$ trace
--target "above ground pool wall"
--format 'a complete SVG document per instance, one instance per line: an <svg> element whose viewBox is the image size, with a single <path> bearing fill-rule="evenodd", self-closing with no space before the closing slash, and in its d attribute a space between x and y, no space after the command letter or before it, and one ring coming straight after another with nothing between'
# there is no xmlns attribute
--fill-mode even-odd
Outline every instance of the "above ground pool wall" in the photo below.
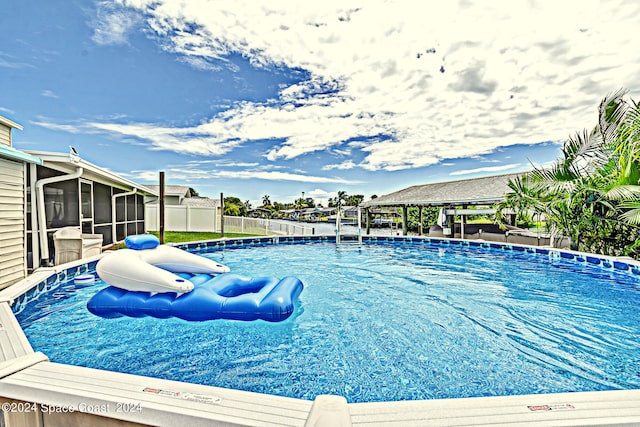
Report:
<svg viewBox="0 0 640 427"><path fill-rule="evenodd" d="M640 390L623 390L422 401L382 402L347 404L340 396L318 397L314 402L235 390L229 390L52 363L43 355L33 351L11 311L19 311L32 299L66 281L95 270L96 261L62 265L54 268L40 269L26 279L0 292L0 305L7 309L0 312L2 333L17 337L10 343L4 343L0 361L0 403L12 405L16 408L34 407L34 412L1 412L2 425L38 425L43 426L82 425L110 426L171 425L228 425L247 426L268 425L309 426L322 427L335 425L380 427L392 424L399 425L481 425L501 424L514 426L535 423L541 425L610 425L631 426L640 424ZM535 253L543 257L569 259L579 263L597 265L627 274L640 275L640 262L628 258L603 256L559 249L494 242L438 238L365 236L363 242L401 242L418 245L467 246L489 247L507 251ZM335 242L335 236L292 236L282 237L231 239L177 245L191 251L231 248L270 244L303 244L313 242ZM116 410L123 400L132 400L131 396L141 396L141 412ZM24 348L25 354L8 354L5 348ZM55 408L76 408L73 412L55 411ZM78 410L80 403L90 404ZM164 392L157 395L146 390Z"/></svg>

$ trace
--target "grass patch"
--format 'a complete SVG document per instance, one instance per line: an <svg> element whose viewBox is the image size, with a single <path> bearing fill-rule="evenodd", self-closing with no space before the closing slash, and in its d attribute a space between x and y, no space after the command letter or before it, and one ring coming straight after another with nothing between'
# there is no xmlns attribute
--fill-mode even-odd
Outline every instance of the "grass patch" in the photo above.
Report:
<svg viewBox="0 0 640 427"><path fill-rule="evenodd" d="M492 219L488 218L478 218L474 219L468 219L466 223L469 224L493 224L494 222Z"/></svg>
<svg viewBox="0 0 640 427"><path fill-rule="evenodd" d="M177 232L165 231L164 235L165 243L179 243L210 240L220 239L222 237L220 233L210 232ZM224 238L247 237L253 237L257 235L252 234L230 233L225 233ZM148 232L154 235L159 238L159 232Z"/></svg>

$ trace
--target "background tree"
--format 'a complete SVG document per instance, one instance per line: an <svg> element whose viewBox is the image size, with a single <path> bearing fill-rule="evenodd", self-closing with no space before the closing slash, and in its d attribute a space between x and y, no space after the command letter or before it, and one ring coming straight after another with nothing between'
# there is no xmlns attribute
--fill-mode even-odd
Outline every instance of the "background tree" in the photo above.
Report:
<svg viewBox="0 0 640 427"><path fill-rule="evenodd" d="M423 219L422 224L423 228L423 232L425 235L428 231L431 225L436 224L439 212L439 208L433 207L423 207L422 212ZM419 212L418 208L414 207L409 207L407 211L407 226L408 230L413 232L417 232L419 228Z"/></svg>
<svg viewBox="0 0 640 427"><path fill-rule="evenodd" d="M339 208L344 204L342 203L346 200L347 194L345 191L338 191L337 196L335 202L337 207Z"/></svg>
<svg viewBox="0 0 640 427"><path fill-rule="evenodd" d="M231 196L232 197L224 197L224 211L225 215L236 216L246 216L248 211L247 207L239 198Z"/></svg>
<svg viewBox="0 0 640 427"><path fill-rule="evenodd" d="M364 195L350 195L346 197L345 204L348 206L358 206L364 199Z"/></svg>

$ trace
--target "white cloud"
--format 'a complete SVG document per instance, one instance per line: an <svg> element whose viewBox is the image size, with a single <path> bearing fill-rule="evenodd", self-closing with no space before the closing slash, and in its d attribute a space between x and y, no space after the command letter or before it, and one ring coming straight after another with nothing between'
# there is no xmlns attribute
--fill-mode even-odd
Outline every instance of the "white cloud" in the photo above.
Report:
<svg viewBox="0 0 640 427"><path fill-rule="evenodd" d="M60 97L53 92L54 91L48 90L44 90L41 92L41 96L45 97L54 98L58 98Z"/></svg>
<svg viewBox="0 0 640 427"><path fill-rule="evenodd" d="M330 170L334 169L345 170L352 169L357 166L356 165L352 160L348 160L344 162L339 164L326 165L322 167L322 170Z"/></svg>
<svg viewBox="0 0 640 427"><path fill-rule="evenodd" d="M85 128L94 132L99 131L110 133L125 137L132 137L150 143L152 149L173 151L178 153L203 155L208 156L219 156L225 154L241 144L241 140L232 136L225 132L225 127L222 123L211 125L200 125L193 127L173 128L147 124L124 124L110 123L91 122L83 124Z"/></svg>
<svg viewBox="0 0 640 427"><path fill-rule="evenodd" d="M139 9L162 46L196 68L208 70L231 66L226 59L231 52L248 58L255 67L271 68L283 66L308 71L310 79L282 88L277 100L239 102L195 127L169 128L148 124L90 123L93 128L146 140L156 149L215 156L226 154L248 141L272 140L274 145L265 153L268 160L291 159L313 152L349 146L354 155L365 156L358 164L352 158L324 169L362 168L372 171L424 167L449 159L488 154L498 147L564 139L575 131L595 125L597 104L604 95L622 86L638 92L640 53L633 35L640 24L640 2L579 0L529 3L498 0L490 2L392 1L355 0L346 5L341 1L306 2L294 8L288 0L274 0L269 2L192 0L121 0L127 10ZM101 43L122 43L136 19L100 3L106 11L94 37Z"/></svg>
<svg viewBox="0 0 640 427"><path fill-rule="evenodd" d="M158 183L160 170L164 171L167 177L173 183L182 183L179 185L200 181L207 181L210 177L208 171L182 167L178 166L172 167L164 167L158 170L134 170L130 172L118 172L118 174L138 182L145 182Z"/></svg>
<svg viewBox="0 0 640 427"><path fill-rule="evenodd" d="M362 182L338 178L324 177L273 171L217 171L211 173L212 176L218 178L243 179L254 179L278 181L291 181L313 183L331 183L354 184L359 184Z"/></svg>
<svg viewBox="0 0 640 427"><path fill-rule="evenodd" d="M347 180L335 177L312 176L307 174L299 173L292 173L276 171L267 171L259 169L231 170L220 170L198 169L196 164L188 163L188 166L182 165L176 165L163 168L167 175L171 177L172 182L182 182L207 181L211 179L255 179L271 181L290 181L306 183L328 183L349 184L349 185L362 183L361 181ZM149 171L142 171L122 172L120 174L130 179L138 180L144 182L150 181L154 182L158 180L158 170Z"/></svg>
<svg viewBox="0 0 640 427"><path fill-rule="evenodd" d="M500 166L486 167L464 170L460 170L452 172L448 175L455 176L460 175L464 175L489 172L491 173L500 172L507 170L519 168L521 165L517 163L515 164L509 164Z"/></svg>
<svg viewBox="0 0 640 427"><path fill-rule="evenodd" d="M3 113L11 114L11 115L15 114L15 111L12 110L4 107L0 107L0 111L5 112Z"/></svg>
<svg viewBox="0 0 640 427"><path fill-rule="evenodd" d="M218 160L196 160L188 162L189 167L194 166L211 164L217 167L257 167L261 165L256 162L241 162Z"/></svg>
<svg viewBox="0 0 640 427"><path fill-rule="evenodd" d="M0 54L0 68L9 68L13 69L30 68L34 68L34 66L30 64L22 62L17 62L12 59L14 58L6 59L2 58L3 55L1 51Z"/></svg>
<svg viewBox="0 0 640 427"><path fill-rule="evenodd" d="M119 45L128 43L128 37L131 32L141 21L140 17L133 9L127 8L123 8L111 1L101 1L96 4L96 18L90 23L93 27L94 32L91 39L98 45Z"/></svg>
<svg viewBox="0 0 640 427"><path fill-rule="evenodd" d="M333 198L337 197L337 192L326 191L321 189L315 189L307 193L307 197L311 197L317 205L321 205L327 207L330 198Z"/></svg>
<svg viewBox="0 0 640 427"><path fill-rule="evenodd" d="M52 130L61 131L70 133L75 134L83 133L87 130L83 126L73 125L57 124L45 121L34 121L29 124L43 127Z"/></svg>

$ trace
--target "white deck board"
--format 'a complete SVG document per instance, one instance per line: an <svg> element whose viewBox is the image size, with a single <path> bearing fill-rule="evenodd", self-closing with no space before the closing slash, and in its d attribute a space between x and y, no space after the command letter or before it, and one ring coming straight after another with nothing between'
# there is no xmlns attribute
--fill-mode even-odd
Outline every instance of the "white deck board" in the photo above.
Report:
<svg viewBox="0 0 640 427"><path fill-rule="evenodd" d="M224 425L270 426L303 426L311 408L313 402L301 400L205 386L77 367L48 362L43 362L0 380L0 395L16 399L41 402L50 405L65 405L80 409L81 405L101 406L108 405L109 413L93 412L121 419L157 425L210 425L214 419ZM126 403L140 404L141 411L117 412L118 404ZM147 387L163 390L166 396L142 391ZM212 402L196 401L211 398Z"/></svg>
<svg viewBox="0 0 640 427"><path fill-rule="evenodd" d="M0 303L0 362L10 360L33 352L32 347L24 334L11 309L8 303Z"/></svg>
<svg viewBox="0 0 640 427"><path fill-rule="evenodd" d="M198 385L71 366L49 362L41 362L0 380L0 395L15 399L40 402L49 405L65 405L79 409L82 404L109 408L108 412L92 411L97 414L124 420L155 425L288 426L304 426L312 405L310 401ZM616 391L437 400L349 404L348 409L354 427L395 426L484 426L529 425L533 426L640 425L640 390ZM116 412L117 403L140 404L141 410L128 413ZM143 392L146 387L163 390L165 395ZM531 407L548 405L552 410L531 410ZM190 400L211 398L209 402Z"/></svg>
<svg viewBox="0 0 640 427"><path fill-rule="evenodd" d="M382 403L361 403L349 405L353 426L415 426L419 425L448 426L521 425L640 425L640 390L617 390L615 391L564 393L539 395L531 395L404 402ZM551 410L541 410L546 404ZM531 410L537 406L539 410Z"/></svg>

